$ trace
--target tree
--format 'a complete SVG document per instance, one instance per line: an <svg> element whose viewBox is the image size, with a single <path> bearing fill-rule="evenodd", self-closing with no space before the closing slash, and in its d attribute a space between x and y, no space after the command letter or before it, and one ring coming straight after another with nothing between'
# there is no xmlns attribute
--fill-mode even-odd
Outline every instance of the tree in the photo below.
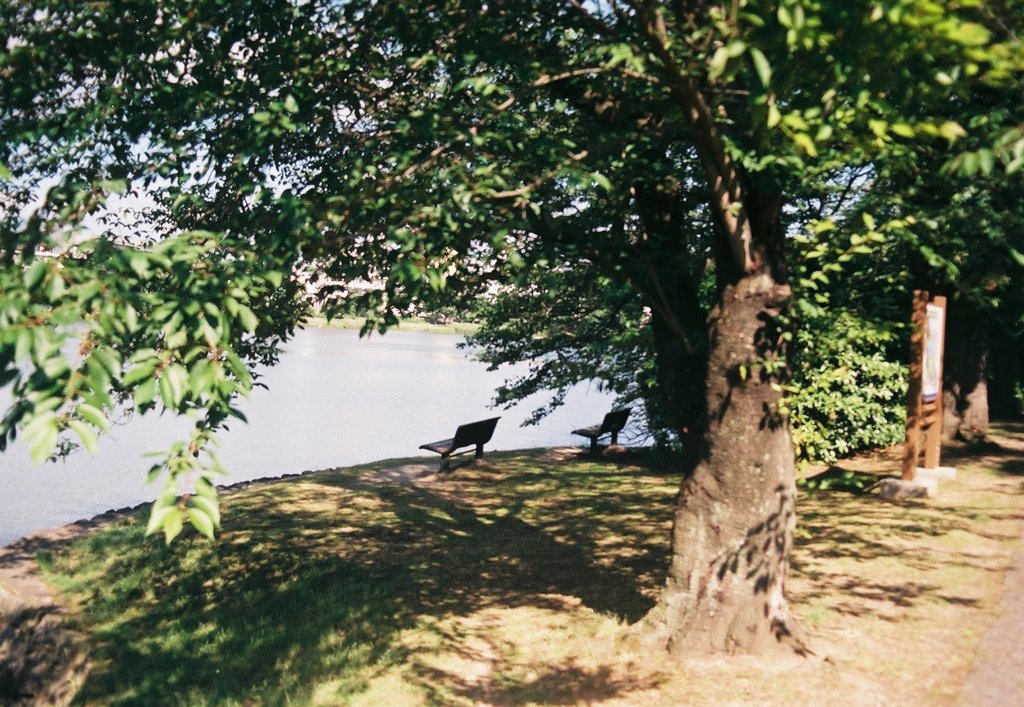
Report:
<svg viewBox="0 0 1024 707"><path fill-rule="evenodd" d="M0 427L5 441L21 431L44 457L65 428L87 442L119 403L196 415L195 433L164 464L169 484L154 507L151 526L173 537L183 526L175 479L196 472L202 481L186 509L192 524L211 535L218 519L208 479L216 465L196 466L215 429L236 413L231 402L251 386L250 365L267 358L310 308L302 273L314 269L336 283L365 278L377 288L335 291L334 307L357 307L370 316L369 327L386 328L409 303L507 281L527 265L583 263L618 288L629 287L649 309L660 371L686 369L688 382L671 404L689 465L675 519L668 586L643 628L674 651L759 651L795 641L784 588L795 520L792 447L780 398L785 359L782 317L790 294L786 206L826 174L907 154L914 139L954 140L964 129L937 110L959 84L936 79L962 65L983 74L996 66L988 32L963 12L919 0L817 4L791 0L726 4L629 2L262 2L257 3L7 4L0 11L5 89L0 115L8 210L0 242L4 296L0 368L18 401ZM111 194L146 194L154 246L147 247L110 225L99 238L78 239ZM697 293L710 266L717 284L713 308L706 312ZM61 342L77 339L80 358L62 363ZM42 245L57 251L57 259L40 258ZM37 202L44 178L55 185Z"/></svg>
<svg viewBox="0 0 1024 707"><path fill-rule="evenodd" d="M1014 336L1024 320L1019 281L1024 272L1024 242L1021 238L1022 212L1016 195L1024 184L1024 141L1007 139L1018 135L1017 116L1024 105L1018 91L1007 91L1001 79L971 81L964 93L945 105L948 117L972 128L972 134L959 142L960 152L951 161L948 152L926 143L916 146L914 159L888 166L881 174L865 208L892 214L915 213L918 224L903 234L903 257L916 287L949 297L944 374L944 431L946 439L985 439L989 423L987 383L990 330ZM986 19L994 34L1014 37L1012 27L1020 27L1019 9L990 7Z"/></svg>

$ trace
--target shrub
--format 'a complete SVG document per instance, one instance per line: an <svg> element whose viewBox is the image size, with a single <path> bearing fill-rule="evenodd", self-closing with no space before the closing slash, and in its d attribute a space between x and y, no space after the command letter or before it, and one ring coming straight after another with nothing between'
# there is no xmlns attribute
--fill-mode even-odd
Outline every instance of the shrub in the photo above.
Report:
<svg viewBox="0 0 1024 707"><path fill-rule="evenodd" d="M798 461L831 462L862 450L890 446L903 440L905 432L907 373L905 366L892 355L899 338L889 329L876 326L847 312L833 313L804 320L795 338L791 353L793 392L788 401L794 444Z"/></svg>

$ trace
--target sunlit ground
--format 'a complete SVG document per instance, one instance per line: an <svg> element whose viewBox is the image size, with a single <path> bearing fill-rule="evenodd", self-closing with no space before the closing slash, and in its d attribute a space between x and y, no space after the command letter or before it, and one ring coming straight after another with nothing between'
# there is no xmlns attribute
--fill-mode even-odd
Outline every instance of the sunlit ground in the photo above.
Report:
<svg viewBox="0 0 1024 707"><path fill-rule="evenodd" d="M804 704L940 704L951 701L969 670L978 639L995 614L1005 571L1024 517L1024 429L1017 427L975 457L953 450L960 474L934 500L898 505L836 489L801 493L799 538L789 588L794 610L811 638L816 658L706 658L671 664L664 656L640 653L622 634L653 605L668 564L668 537L679 474L639 453L594 461L559 450L488 455L483 461L439 478L432 460L394 460L253 487L225 498L225 527L215 544L194 538L171 546L142 536L144 522L131 518L42 558L52 583L62 589L89 640L91 667L79 699L90 704L509 704L535 703L686 704L743 703ZM882 455L846 465L851 470L892 473L899 461Z"/></svg>

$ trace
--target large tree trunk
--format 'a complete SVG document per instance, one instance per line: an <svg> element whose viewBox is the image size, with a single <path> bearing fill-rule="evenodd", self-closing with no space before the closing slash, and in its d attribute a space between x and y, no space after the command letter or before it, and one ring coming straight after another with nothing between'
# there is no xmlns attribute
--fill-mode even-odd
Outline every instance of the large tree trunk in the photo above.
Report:
<svg viewBox="0 0 1024 707"><path fill-rule="evenodd" d="M986 317L969 309L961 302L954 302L950 305L946 330L943 380L943 433L946 440L958 439L966 441L982 440L987 437L989 426L989 412L987 378L988 348L988 325Z"/></svg>
<svg viewBox="0 0 1024 707"><path fill-rule="evenodd" d="M667 585L658 606L645 619L642 630L675 653L764 652L784 644L803 649L793 630L784 591L795 520L794 460L787 420L778 410L780 394L757 361L776 354L778 337L772 326L788 290L763 270L726 287L710 322L706 421L700 458L692 475L683 482L672 537L673 558Z"/></svg>

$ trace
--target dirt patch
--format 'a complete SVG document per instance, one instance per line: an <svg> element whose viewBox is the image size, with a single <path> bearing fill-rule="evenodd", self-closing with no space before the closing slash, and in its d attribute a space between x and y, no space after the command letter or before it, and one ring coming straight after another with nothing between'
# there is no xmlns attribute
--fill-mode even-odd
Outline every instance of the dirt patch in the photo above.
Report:
<svg viewBox="0 0 1024 707"><path fill-rule="evenodd" d="M35 558L41 552L52 552L114 519L117 514L109 513L95 519L39 532L0 549L0 702L7 704L68 704L85 679L88 669L83 635L68 624L66 608L56 600L51 589L42 578Z"/></svg>

